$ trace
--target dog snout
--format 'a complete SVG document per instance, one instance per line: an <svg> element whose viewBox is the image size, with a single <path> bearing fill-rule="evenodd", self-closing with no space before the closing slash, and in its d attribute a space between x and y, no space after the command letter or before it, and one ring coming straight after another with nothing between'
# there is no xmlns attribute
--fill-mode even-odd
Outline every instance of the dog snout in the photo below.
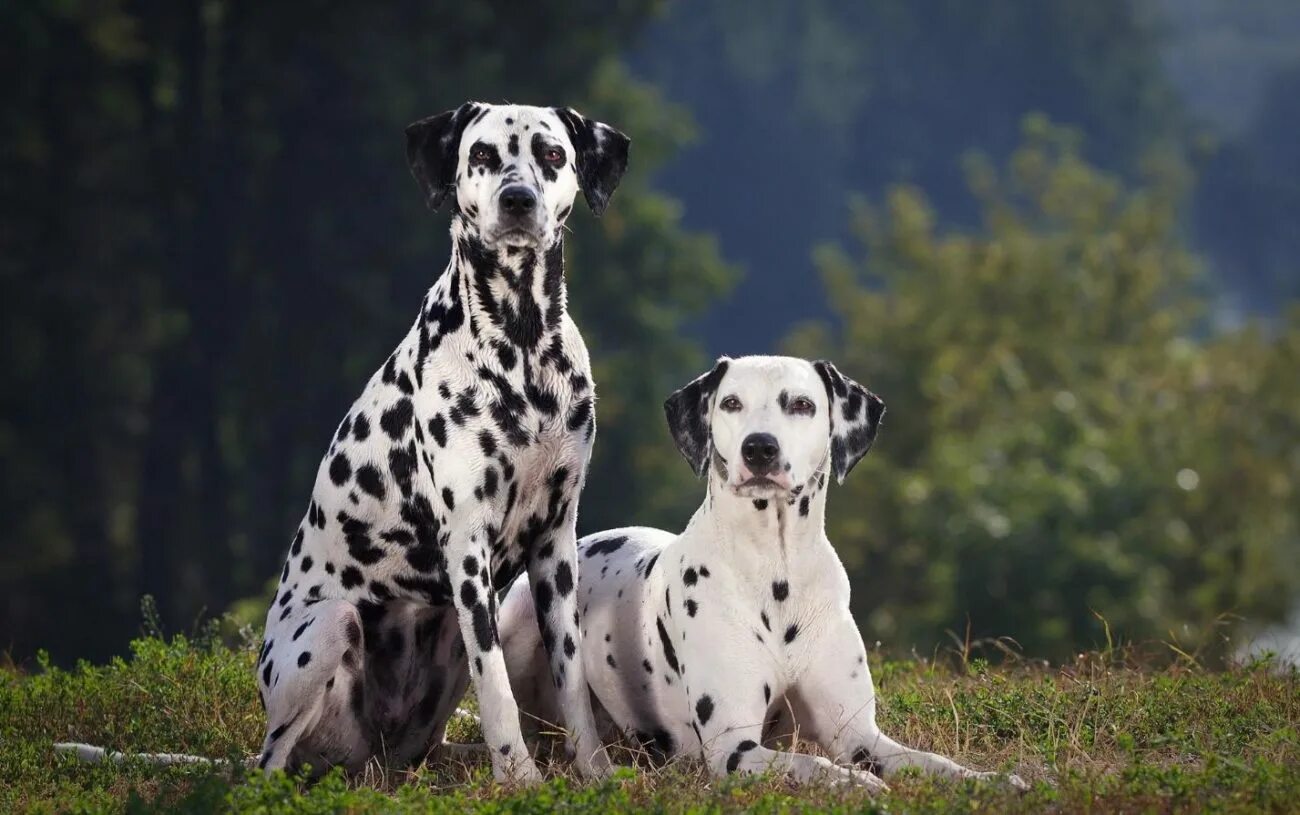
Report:
<svg viewBox="0 0 1300 815"><path fill-rule="evenodd" d="M529 187L519 184L504 187L499 194L499 202L502 213L509 216L518 217L525 217L531 215L536 208L538 200L536 192Z"/></svg>
<svg viewBox="0 0 1300 815"><path fill-rule="evenodd" d="M774 471L777 467L780 451L780 447L776 437L769 433L752 433L746 437L742 443L741 450L742 459L750 471L755 475L763 475Z"/></svg>

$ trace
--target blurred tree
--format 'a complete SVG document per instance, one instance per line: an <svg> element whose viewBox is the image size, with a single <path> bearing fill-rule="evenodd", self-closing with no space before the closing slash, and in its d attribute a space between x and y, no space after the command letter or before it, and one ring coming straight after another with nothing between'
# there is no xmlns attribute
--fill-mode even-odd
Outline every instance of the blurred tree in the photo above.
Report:
<svg viewBox="0 0 1300 815"><path fill-rule="evenodd" d="M0 396L0 513L5 518L0 543L0 646L37 644L39 638L87 644L134 604L137 481L157 353L186 331L187 316L176 308L160 275L171 201L150 208L161 164L150 143L160 127L152 102L140 102L154 90L146 78L146 47L137 21L117 4L5 3L0 31L0 117L0 319L6 386Z"/></svg>
<svg viewBox="0 0 1300 815"><path fill-rule="evenodd" d="M1192 217L1193 234L1221 276L1234 282L1235 304L1253 311L1274 312L1277 303L1300 296L1300 273L1295 260L1300 254L1300 104L1300 47L1295 64L1275 74L1265 86L1253 124L1243 133L1219 143L1204 162Z"/></svg>
<svg viewBox="0 0 1300 815"><path fill-rule="evenodd" d="M966 196L959 156L975 148L1000 161L1017 145L1020 117L1034 111L1078 127L1087 135L1090 157L1104 168L1131 173L1151 145L1183 138L1184 118L1160 63L1158 28L1133 0L1041 3L1007 0L974 3L958 0L714 0L667 4L664 19L650 30L631 57L634 68L693 111L703 137L664 168L663 186L680 194L694 221L717 233L726 254L746 266L745 298L721 305L704 329L711 347L733 354L773 348L791 321L827 315L826 298L809 263L809 248L828 239L844 239L842 210L853 191L879 196L891 184L910 183L925 189L938 215L947 222L974 223L978 215ZM747 318L756 313L777 315L761 322Z"/></svg>
<svg viewBox="0 0 1300 815"><path fill-rule="evenodd" d="M892 189L883 210L858 205L854 220L865 255L859 259L828 245L817 256L840 327L804 327L788 343L793 352L828 357L881 395L888 407L880 442L830 506L829 532L853 579L855 609L869 636L923 646L941 641L944 629L977 637L1009 635L1034 656L1059 656L1104 640L1099 614L1123 637L1172 639L1191 647L1217 644L1214 623L1225 612L1260 621L1280 619L1300 588L1300 458L1295 447L1300 424L1300 309L1281 327L1207 336L1195 290L1197 268L1176 227L1186 176L1173 161L1148 162L1143 185L1133 188L1081 160L1077 133L1028 118L1024 142L1001 172L983 158L968 161L969 182L984 215L982 231L939 233L927 199L914 187Z"/></svg>
<svg viewBox="0 0 1300 815"><path fill-rule="evenodd" d="M628 130L634 138L632 171L605 222L574 224L572 302L596 361L601 395L668 389L699 367L679 321L723 290L729 274L711 242L683 231L675 203L650 191L645 174L691 134L686 118L611 63L652 9L650 0L621 3L312 3L290 7L229 0L74 3L47 1L4 5L0 57L6 101L0 138L0 271L5 365L10 377L0 422L5 533L0 539L0 645L24 654L41 645L61 657L99 657L125 644L141 593L155 594L164 619L176 625L257 589L274 568L303 509L325 441L365 379L409 326L420 297L446 263L446 216L426 212L405 166L402 129L407 122L473 98L573 105ZM666 490L653 456L642 402L601 406L594 482L607 489L584 507L584 523L626 521L637 496ZM671 491L657 502L663 513L674 506Z"/></svg>
<svg viewBox="0 0 1300 815"><path fill-rule="evenodd" d="M735 271L722 262L714 238L686 232L680 225L681 207L675 200L649 190L648 177L693 134L684 110L669 104L649 87L630 80L622 68L611 63L597 72L590 95L593 108L603 111L638 138L633 147L636 168L621 185L618 200L597 223L581 208L568 242L570 291L576 318L591 349L598 395L598 439L580 509L580 533L637 523L682 529L699 502L699 488L674 446L662 415L664 398L707 366L696 340L685 331L686 322L704 312L733 283Z"/></svg>
<svg viewBox="0 0 1300 815"><path fill-rule="evenodd" d="M1300 6L1291 0L1134 0L1135 4L1161 33L1161 53L1170 80L1176 87L1191 114L1223 136L1234 137L1248 129L1256 119L1270 79L1293 65L1300 56Z"/></svg>

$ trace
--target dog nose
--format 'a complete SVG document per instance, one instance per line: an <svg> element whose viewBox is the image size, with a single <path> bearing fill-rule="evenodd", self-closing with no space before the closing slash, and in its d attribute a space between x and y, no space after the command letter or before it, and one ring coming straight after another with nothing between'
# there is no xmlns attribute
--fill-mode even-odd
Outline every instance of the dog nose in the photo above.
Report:
<svg viewBox="0 0 1300 815"><path fill-rule="evenodd" d="M528 187L521 185L512 185L503 189L498 197L502 211L508 215L517 216L528 215L535 209L537 202L537 197L534 191Z"/></svg>
<svg viewBox="0 0 1300 815"><path fill-rule="evenodd" d="M780 450L776 437L769 433L754 433L747 436L742 443L741 452L743 461L755 475L761 475L775 469Z"/></svg>

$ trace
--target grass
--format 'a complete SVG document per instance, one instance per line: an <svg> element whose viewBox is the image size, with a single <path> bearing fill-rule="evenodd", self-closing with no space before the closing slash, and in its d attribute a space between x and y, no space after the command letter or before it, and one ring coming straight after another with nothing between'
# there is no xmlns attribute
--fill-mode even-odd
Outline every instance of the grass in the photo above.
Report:
<svg viewBox="0 0 1300 815"><path fill-rule="evenodd" d="M508 790L495 785L486 766L438 763L405 772L377 767L358 780L332 774L317 783L223 767L160 768L136 764L87 766L50 749L55 740L85 741L127 751L175 751L238 759L258 749L264 723L253 680L254 651L152 636L133 643L131 658L65 671L40 662L30 670L0 669L0 812L48 811L175 812L551 812L598 813L627 811L884 812L1270 812L1293 811L1300 798L1300 675L1260 662L1213 672L1188 664L1145 669L1118 655L1087 654L1063 668L1024 663L994 669L980 662L946 664L873 659L883 728L901 741L941 752L980 769L1016 769L1034 788L1024 795L996 785L956 784L912 776L891 780L892 792L875 799L860 791L819 786L795 788L773 777L712 781L693 762L660 769L626 770L607 783L584 785L559 767L540 790ZM453 738L474 739L471 722L454 721Z"/></svg>

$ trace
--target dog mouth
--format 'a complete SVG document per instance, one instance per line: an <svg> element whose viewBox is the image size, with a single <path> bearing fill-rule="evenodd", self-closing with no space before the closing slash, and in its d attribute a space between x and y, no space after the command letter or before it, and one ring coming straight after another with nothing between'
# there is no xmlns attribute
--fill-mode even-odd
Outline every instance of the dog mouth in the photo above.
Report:
<svg viewBox="0 0 1300 815"><path fill-rule="evenodd" d="M754 475L731 487L736 495L743 497L768 496L789 491L790 487L781 480L765 475Z"/></svg>
<svg viewBox="0 0 1300 815"><path fill-rule="evenodd" d="M492 243L506 246L527 247L536 247L542 243L542 234L540 229L536 227L517 225L512 225L497 230L489 237Z"/></svg>

